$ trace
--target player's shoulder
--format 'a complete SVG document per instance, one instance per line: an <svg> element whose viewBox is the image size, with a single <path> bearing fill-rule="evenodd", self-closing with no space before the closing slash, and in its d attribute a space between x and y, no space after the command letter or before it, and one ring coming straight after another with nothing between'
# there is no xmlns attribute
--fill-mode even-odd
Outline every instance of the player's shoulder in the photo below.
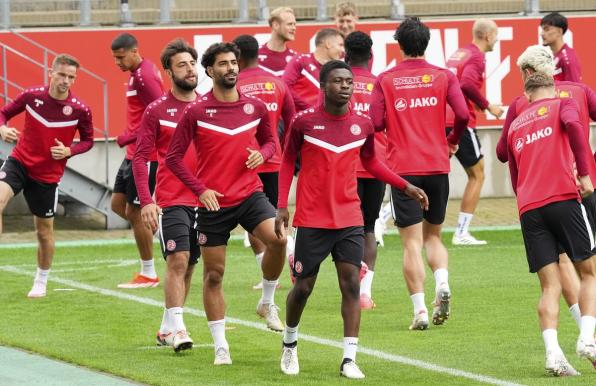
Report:
<svg viewBox="0 0 596 386"><path fill-rule="evenodd" d="M70 106L72 107L73 111L77 111L80 113L84 113L89 114L91 111L90 107L80 98L73 93L71 92L67 101Z"/></svg>
<svg viewBox="0 0 596 386"><path fill-rule="evenodd" d="M240 102L243 102L242 109L248 114L253 108L256 112L258 110L262 113L267 113L268 111L266 106L264 102L255 96L240 93L241 97ZM252 108L249 106L253 106Z"/></svg>
<svg viewBox="0 0 596 386"><path fill-rule="evenodd" d="M24 89L21 94L21 95L25 96L40 97L48 94L48 86L35 86Z"/></svg>
<svg viewBox="0 0 596 386"><path fill-rule="evenodd" d="M155 114L159 112L167 102L169 98L169 96L167 95L163 95L152 102L146 107L145 112L146 115Z"/></svg>
<svg viewBox="0 0 596 386"><path fill-rule="evenodd" d="M184 115L191 113L196 114L200 114L200 112L204 110L203 107L208 103L206 102L210 99L208 95L206 94L207 95L198 96L194 101L187 104L184 110Z"/></svg>
<svg viewBox="0 0 596 386"><path fill-rule="evenodd" d="M316 118L316 109L312 107L307 109L296 113L293 118L292 121L294 125L309 121Z"/></svg>

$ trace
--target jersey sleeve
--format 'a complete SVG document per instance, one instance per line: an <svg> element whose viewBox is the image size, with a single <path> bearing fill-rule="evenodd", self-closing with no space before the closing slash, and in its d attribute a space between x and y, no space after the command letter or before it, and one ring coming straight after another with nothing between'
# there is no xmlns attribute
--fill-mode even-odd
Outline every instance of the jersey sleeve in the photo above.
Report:
<svg viewBox="0 0 596 386"><path fill-rule="evenodd" d="M0 109L0 125L4 125L13 117L17 115L25 110L26 102L28 93L25 91L20 94L11 102L7 104Z"/></svg>
<svg viewBox="0 0 596 386"><path fill-rule="evenodd" d="M138 133L136 145L136 151L133 158L132 163L134 178L140 202L140 206L143 207L153 202L149 188L149 176L146 164L150 158L156 147L156 141L159 131L159 124L154 114L150 112L155 110L149 109L144 113Z"/></svg>
<svg viewBox="0 0 596 386"><path fill-rule="evenodd" d="M296 56L286 65L282 79L288 87L292 95L295 105L298 110L305 110L309 108L309 104L300 97L294 90L294 86L300 78L302 68L299 60L300 56Z"/></svg>
<svg viewBox="0 0 596 386"><path fill-rule="evenodd" d="M469 119L467 106L457 78L449 70L444 71L447 75L448 79L447 102L453 111L454 113L454 127L447 138L448 142L454 145L458 144L461 136L467 128L468 120Z"/></svg>
<svg viewBox="0 0 596 386"><path fill-rule="evenodd" d="M71 153L71 157L80 154L84 153L90 150L93 146L94 130L92 118L92 114L91 109L87 108L86 111L82 111L77 127L79 134L80 141L74 144L70 147Z"/></svg>
<svg viewBox="0 0 596 386"><path fill-rule="evenodd" d="M377 179L390 185L398 189L403 190L407 185L407 181L392 171L382 162L376 157L375 152L375 139L374 141L375 133L373 128L367 137L365 142L360 151L360 157L362 164L367 171Z"/></svg>
<svg viewBox="0 0 596 386"><path fill-rule="evenodd" d="M561 64L562 68L562 73L563 71L565 81L570 81L579 83L582 81L581 70L578 60L574 52L572 57L567 60L563 60Z"/></svg>
<svg viewBox="0 0 596 386"><path fill-rule="evenodd" d="M385 100L381 86L380 78L377 78L374 85L371 95L370 116L372 120L374 127L376 131L381 131L385 130Z"/></svg>
<svg viewBox="0 0 596 386"><path fill-rule="evenodd" d="M282 118L284 125L284 129L280 136L280 143L283 149L285 142L285 138L289 128L292 120L296 112L295 107L294 101L288 87L283 83L284 90L285 88L284 94L284 98L282 108Z"/></svg>
<svg viewBox="0 0 596 386"><path fill-rule="evenodd" d="M295 163L297 157L303 142L303 132L300 126L300 120L294 119L288 130L287 138L285 147L279 172L278 195L278 208L287 208L288 204L288 197L292 181Z"/></svg>
<svg viewBox="0 0 596 386"><path fill-rule="evenodd" d="M276 142L271 130L271 124L269 115L266 108L264 104L262 104L262 116L258 126L256 130L256 139L260 146L259 150L264 159L265 162L271 158L275 154L276 148Z"/></svg>
<svg viewBox="0 0 596 386"><path fill-rule="evenodd" d="M580 83L581 87L583 88L586 95L587 102L588 106L588 111L590 118L592 121L596 121L596 93L588 86L584 84Z"/></svg>
<svg viewBox="0 0 596 386"><path fill-rule="evenodd" d="M570 98L561 99L560 112L560 118L562 125L566 131L569 139L570 146L575 158L578 174L580 176L585 176L589 174L589 163L593 161L587 157L587 154L591 154L591 150L588 149L588 145L584 135L584 130L580 121L579 112L579 107L576 101Z"/></svg>
<svg viewBox="0 0 596 386"><path fill-rule="evenodd" d="M517 115L516 109L516 105L519 98L520 97L516 97L510 104L506 116L500 137L497 144L496 149L497 158L503 163L506 163L508 160L507 141L509 128L511 124Z"/></svg>
<svg viewBox="0 0 596 386"><path fill-rule="evenodd" d="M460 79L460 87L465 97L471 101L482 110L485 110L489 104L488 100L483 96L480 89L477 85L482 83L484 70L484 62L480 56L478 59L471 60L463 69Z"/></svg>
<svg viewBox="0 0 596 386"><path fill-rule="evenodd" d="M147 106L158 98L163 95L163 86L162 81L158 74L154 72L159 70L155 69L149 74L145 74L145 78L142 82L138 77L135 81L138 96L145 106Z"/></svg>

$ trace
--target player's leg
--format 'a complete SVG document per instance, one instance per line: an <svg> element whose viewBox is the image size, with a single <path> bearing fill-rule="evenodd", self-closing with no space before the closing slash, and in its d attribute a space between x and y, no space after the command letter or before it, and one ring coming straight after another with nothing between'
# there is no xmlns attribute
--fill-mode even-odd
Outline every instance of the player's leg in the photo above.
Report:
<svg viewBox="0 0 596 386"><path fill-rule="evenodd" d="M3 216L3 212L5 208L8 203L14 196L13 190L10 185L3 181L0 181L0 235L2 234L3 228L3 224L2 220Z"/></svg>
<svg viewBox="0 0 596 386"><path fill-rule="evenodd" d="M560 277L562 288L562 294L569 308L569 310L579 329L580 328L581 322L581 311L578 303L580 287L580 279L574 265L569 258L566 253L561 253L559 256L559 265Z"/></svg>
<svg viewBox="0 0 596 386"><path fill-rule="evenodd" d="M117 173L111 198L111 207L112 211L122 218L126 220L126 193L127 185L125 177L125 173L127 173L127 169L130 161L124 159L121 164Z"/></svg>
<svg viewBox="0 0 596 386"><path fill-rule="evenodd" d="M2 165L0 169L0 235L2 234L3 228L2 223L3 211L10 200L22 190L27 179L26 171L20 163L12 157L9 157Z"/></svg>
<svg viewBox="0 0 596 386"><path fill-rule="evenodd" d="M590 360L596 369L596 343L594 338L596 323L596 255L591 257L577 263L578 268L581 275L581 284L579 296L579 305L581 312L580 334L578 338L576 348L577 354Z"/></svg>

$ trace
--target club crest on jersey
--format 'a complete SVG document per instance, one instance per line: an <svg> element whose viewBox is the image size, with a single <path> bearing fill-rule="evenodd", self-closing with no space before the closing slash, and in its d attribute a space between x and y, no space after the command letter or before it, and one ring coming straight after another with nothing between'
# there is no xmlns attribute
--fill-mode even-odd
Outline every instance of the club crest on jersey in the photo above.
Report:
<svg viewBox="0 0 596 386"><path fill-rule="evenodd" d="M516 151L519 152L521 151L524 143L524 140L521 138L520 138L516 140L515 147Z"/></svg>
<svg viewBox="0 0 596 386"><path fill-rule="evenodd" d="M36 107L40 107L39 106L44 104L45 103L41 100L36 98L35 100L34 98L34 102L36 106Z"/></svg>
<svg viewBox="0 0 596 386"><path fill-rule="evenodd" d="M198 239L199 244L201 245L205 245L207 242L207 236L205 234L201 233L200 232Z"/></svg>
<svg viewBox="0 0 596 386"><path fill-rule="evenodd" d="M67 105L68 106L64 106L62 110L63 114L67 116L71 115L73 111L73 108L71 106Z"/></svg>
<svg viewBox="0 0 596 386"><path fill-rule="evenodd" d="M166 247L168 251L174 251L176 247L176 242L173 240L168 240L166 244Z"/></svg>
<svg viewBox="0 0 596 386"><path fill-rule="evenodd" d="M362 131L359 125L355 124L353 124L350 128L350 130L353 135L357 135L361 134Z"/></svg>
<svg viewBox="0 0 596 386"><path fill-rule="evenodd" d="M406 109L407 107L407 102L404 98L400 98L396 100L395 105L395 109L398 111L402 111Z"/></svg>
<svg viewBox="0 0 596 386"><path fill-rule="evenodd" d="M243 111L248 115L250 115L254 113L254 105L250 103L246 103L243 107Z"/></svg>

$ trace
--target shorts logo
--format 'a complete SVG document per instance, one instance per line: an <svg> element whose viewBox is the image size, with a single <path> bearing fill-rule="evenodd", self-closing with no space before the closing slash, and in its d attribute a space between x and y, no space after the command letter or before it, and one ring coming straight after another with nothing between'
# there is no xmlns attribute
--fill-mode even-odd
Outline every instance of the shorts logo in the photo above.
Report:
<svg viewBox="0 0 596 386"><path fill-rule="evenodd" d="M166 249L169 251L174 251L176 247L176 242L173 240L168 240L166 244Z"/></svg>
<svg viewBox="0 0 596 386"><path fill-rule="evenodd" d="M355 124L353 124L350 128L351 133L354 135L359 135L361 133L361 129L359 125Z"/></svg>
<svg viewBox="0 0 596 386"><path fill-rule="evenodd" d="M0 179L2 179L6 178L6 172L2 171L0 171Z"/></svg>
<svg viewBox="0 0 596 386"><path fill-rule="evenodd" d="M250 115L254 113L254 106L250 103L246 103L243 107L244 112L248 115Z"/></svg>
<svg viewBox="0 0 596 386"><path fill-rule="evenodd" d="M300 261L296 261L294 267L295 272L299 274L302 273L303 269L303 267Z"/></svg>
<svg viewBox="0 0 596 386"><path fill-rule="evenodd" d="M515 147L516 151L520 152L523 146L524 139L520 138L516 140Z"/></svg>
<svg viewBox="0 0 596 386"><path fill-rule="evenodd" d="M395 109L398 111L402 111L406 109L407 105L407 101L403 98L400 98L396 100L395 105Z"/></svg>
<svg viewBox="0 0 596 386"><path fill-rule="evenodd" d="M67 116L71 115L73 111L72 107L67 105L68 106L64 106L62 110L63 114Z"/></svg>
<svg viewBox="0 0 596 386"><path fill-rule="evenodd" d="M205 245L207 242L207 236L205 234L201 233L199 233L198 241L200 245Z"/></svg>

